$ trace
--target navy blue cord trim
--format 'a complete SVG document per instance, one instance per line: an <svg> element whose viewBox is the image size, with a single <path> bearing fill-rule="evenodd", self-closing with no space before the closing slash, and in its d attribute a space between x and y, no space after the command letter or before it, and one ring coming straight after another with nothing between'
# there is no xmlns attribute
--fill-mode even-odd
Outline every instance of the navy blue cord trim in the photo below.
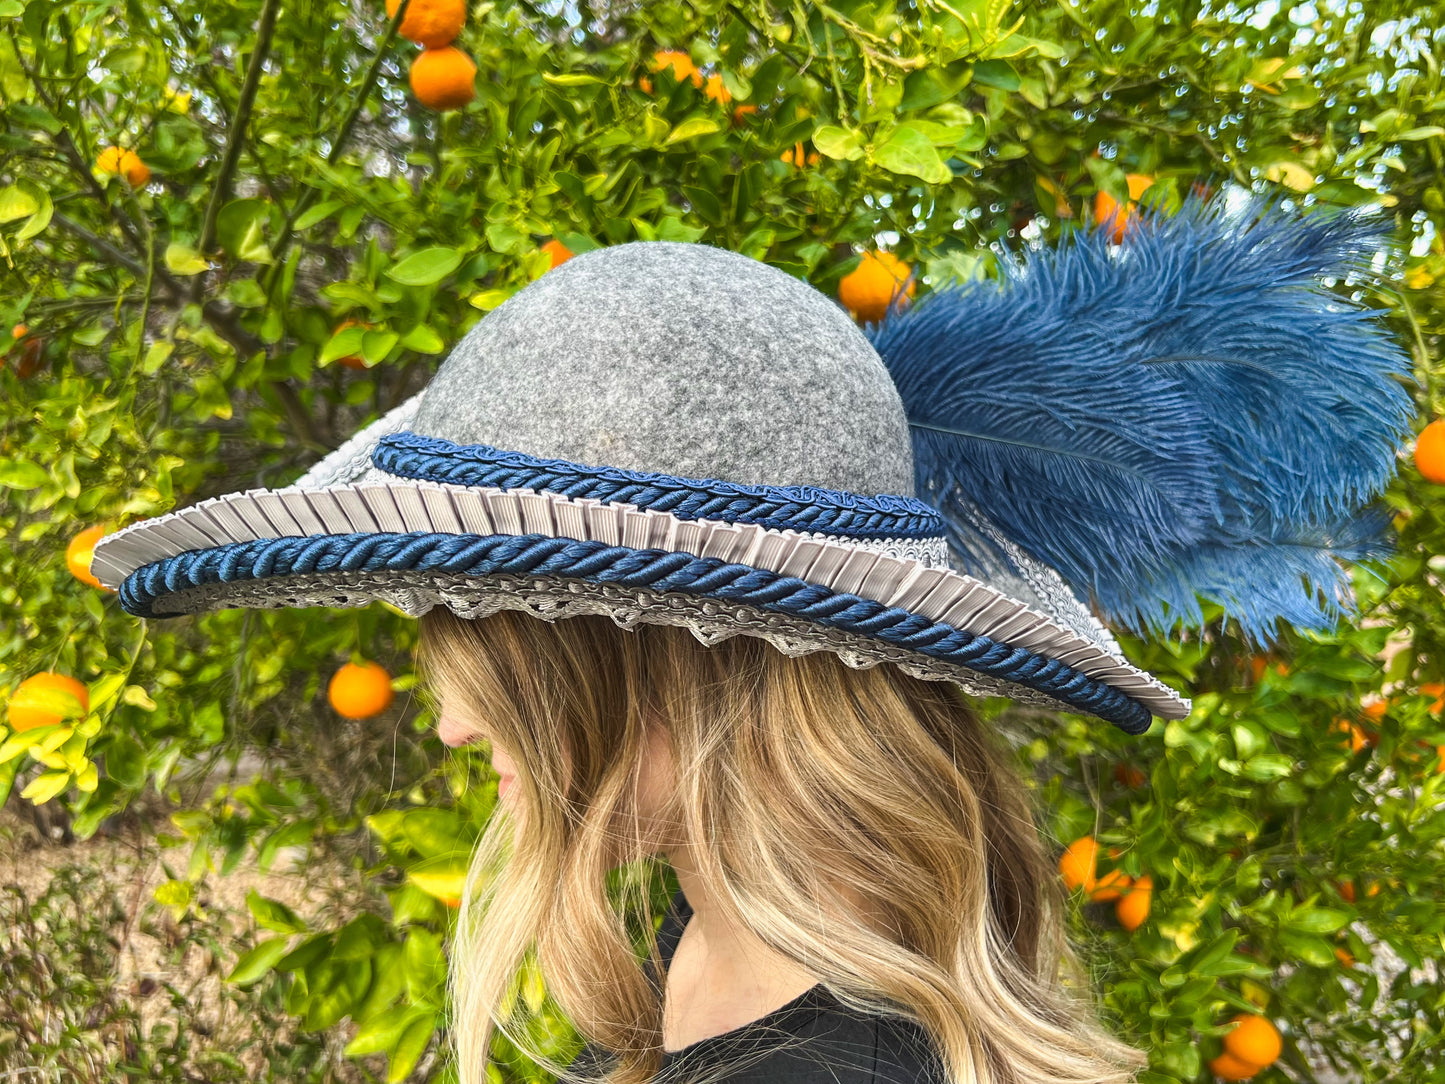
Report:
<svg viewBox="0 0 1445 1084"><path fill-rule="evenodd" d="M1150 726L1150 712L1137 701L1065 663L957 629L909 611L764 570L683 553L639 549L544 536L361 533L256 540L189 552L143 566L126 578L118 593L124 610L141 617L156 616L153 605L162 596L191 587L307 573L417 571L473 575L514 574L568 578L727 600L857 633L1044 692L1073 708L1099 716L1136 735Z"/></svg>
<svg viewBox="0 0 1445 1084"><path fill-rule="evenodd" d="M669 512L683 519L709 519L774 528L837 534L859 539L919 539L943 537L945 530L943 519L931 505L911 497L887 495L868 497L814 487L745 485L714 480L684 479L658 473L589 466L496 449L485 445L461 445L404 431L384 437L373 450L373 465L400 477L469 486L486 486L507 489L524 488Z"/></svg>

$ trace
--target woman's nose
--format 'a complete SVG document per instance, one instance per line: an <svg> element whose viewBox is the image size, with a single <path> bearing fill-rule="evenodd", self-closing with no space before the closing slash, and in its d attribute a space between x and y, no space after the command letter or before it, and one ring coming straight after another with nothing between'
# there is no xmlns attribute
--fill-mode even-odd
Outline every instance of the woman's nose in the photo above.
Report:
<svg viewBox="0 0 1445 1084"><path fill-rule="evenodd" d="M440 739L448 746L457 747L481 740L481 735L453 717L443 715L438 721L438 731Z"/></svg>

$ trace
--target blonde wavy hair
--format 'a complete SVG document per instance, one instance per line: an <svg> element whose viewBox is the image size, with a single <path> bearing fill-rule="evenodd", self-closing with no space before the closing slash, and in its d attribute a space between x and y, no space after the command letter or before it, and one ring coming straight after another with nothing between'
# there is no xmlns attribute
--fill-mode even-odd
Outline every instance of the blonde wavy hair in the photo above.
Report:
<svg viewBox="0 0 1445 1084"><path fill-rule="evenodd" d="M432 698L515 757L517 812L494 815L476 848L452 947L453 1050L461 1084L484 1084L491 1036L500 1028L528 1056L569 1081L580 1078L531 1049L505 1006L520 966L534 960L553 998L589 1042L616 1056L594 1081L641 1084L657 1075L662 1058L662 998L633 945L638 923L653 929L644 891L621 907L607 893L609 871L650 857L634 798L652 727L663 728L677 769L670 813L682 826L710 893L762 941L815 975L845 1005L908 1018L925 1028L953 1084L1115 1084L1130 1080L1141 1058L1098 1027L1062 933L1064 898L1031 815L1027 792L1010 756L951 685L915 679L888 665L856 671L828 652L790 659L758 639L741 635L707 648L684 629L651 625L624 632L603 616L551 622L507 611L469 622L438 608L422 618L422 659ZM647 956L660 967L654 939Z"/></svg>

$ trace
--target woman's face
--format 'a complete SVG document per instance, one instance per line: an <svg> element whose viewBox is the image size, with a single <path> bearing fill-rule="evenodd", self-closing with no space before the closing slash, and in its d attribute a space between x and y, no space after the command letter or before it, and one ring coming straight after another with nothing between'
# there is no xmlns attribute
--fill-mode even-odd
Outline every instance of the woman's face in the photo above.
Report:
<svg viewBox="0 0 1445 1084"><path fill-rule="evenodd" d="M438 723L439 738L448 746L459 747L485 740L485 735L472 729L456 717L448 714L444 708ZM514 785L516 777L516 764L512 757L497 744L493 742L491 757L492 766L499 776L498 797L503 799Z"/></svg>
<svg viewBox="0 0 1445 1084"><path fill-rule="evenodd" d="M675 781L675 770L669 742L661 725L649 729L647 748L640 774L636 798L638 814L644 825L644 834L661 847L670 846L677 834L677 826L667 818L667 811ZM476 730L453 714L449 714L443 704L438 724L439 737L447 745L454 748L487 740L487 735ZM492 742L491 763L499 776L498 797L503 800L514 789L517 773L517 762L498 743Z"/></svg>

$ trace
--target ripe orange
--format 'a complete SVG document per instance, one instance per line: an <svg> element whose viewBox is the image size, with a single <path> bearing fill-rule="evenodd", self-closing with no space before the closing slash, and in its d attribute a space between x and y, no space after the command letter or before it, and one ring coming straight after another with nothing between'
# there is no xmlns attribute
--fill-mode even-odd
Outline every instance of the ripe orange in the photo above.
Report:
<svg viewBox="0 0 1445 1084"><path fill-rule="evenodd" d="M12 693L7 703L7 718L11 729L21 732L59 723L66 719L82 717L89 711L89 697L86 685L69 676L48 671L35 674L21 682Z"/></svg>
<svg viewBox="0 0 1445 1084"><path fill-rule="evenodd" d="M541 246L541 251L547 254L550 260L549 269L554 269L571 258L575 255L561 242L555 238L548 241Z"/></svg>
<svg viewBox="0 0 1445 1084"><path fill-rule="evenodd" d="M430 48L436 48L450 44L460 33L464 25L466 16L466 0L412 0L397 31L401 36ZM386 12L389 18L394 18L401 0L386 0Z"/></svg>
<svg viewBox="0 0 1445 1084"><path fill-rule="evenodd" d="M1119 763L1114 765L1112 772L1114 780L1121 785L1133 789L1146 785L1149 777L1143 770L1134 765L1125 763Z"/></svg>
<svg viewBox="0 0 1445 1084"><path fill-rule="evenodd" d="M651 70L657 72L670 69L675 80L680 83L685 79L690 80L695 87L702 88L704 81L689 53L678 50L664 50L655 53L650 64Z"/></svg>
<svg viewBox="0 0 1445 1084"><path fill-rule="evenodd" d="M741 126L747 116L756 115L758 112L758 107L753 104L742 104L737 106L732 110L731 117L731 121L734 126Z"/></svg>
<svg viewBox="0 0 1445 1084"><path fill-rule="evenodd" d="M638 87L645 93L649 95L653 93L654 87L652 79L649 76L643 75L638 78L637 83Z"/></svg>
<svg viewBox="0 0 1445 1084"><path fill-rule="evenodd" d="M870 251L864 253L857 267L839 281L838 298L856 319L866 322L880 321L895 304L901 309L914 294L915 284L910 266L890 252Z"/></svg>
<svg viewBox="0 0 1445 1084"><path fill-rule="evenodd" d="M1065 885L1071 890L1082 888L1086 891L1092 891L1096 884L1096 873L1098 850L1098 844L1090 835L1075 840L1066 848L1059 861L1059 870Z"/></svg>
<svg viewBox="0 0 1445 1084"><path fill-rule="evenodd" d="M1437 484L1445 484L1445 419L1436 419L1428 424L1420 434L1417 440L1414 455L1416 467L1427 481Z"/></svg>
<svg viewBox="0 0 1445 1084"><path fill-rule="evenodd" d="M1356 961L1352 954L1346 948L1340 947L1335 947L1333 951L1336 958L1343 968L1348 969L1352 969L1355 965Z"/></svg>
<svg viewBox="0 0 1445 1084"><path fill-rule="evenodd" d="M1132 933L1147 919L1151 909L1152 893L1152 877L1143 874L1133 885L1124 891L1115 905L1116 918L1125 930Z"/></svg>
<svg viewBox="0 0 1445 1084"><path fill-rule="evenodd" d="M476 65L467 54L451 45L438 48L426 48L413 62L410 74L410 85L418 101L430 108L440 111L447 111L462 108L475 98Z"/></svg>
<svg viewBox="0 0 1445 1084"><path fill-rule="evenodd" d="M40 366L43 354L44 340L38 336L30 337L27 325L20 323L13 326L11 333L15 343L10 354L16 357L15 372L18 377L27 378L35 373ZM0 367L4 366L4 360L0 358Z"/></svg>
<svg viewBox="0 0 1445 1084"><path fill-rule="evenodd" d="M1279 1032L1270 1020L1262 1016L1241 1013L1233 1018L1237 1026L1223 1038L1225 1052L1241 1062L1256 1067L1256 1071L1268 1066L1277 1060L1282 1052L1282 1040Z"/></svg>
<svg viewBox="0 0 1445 1084"><path fill-rule="evenodd" d="M113 146L103 150L97 160L97 168L102 172L123 177L132 188L142 188L150 181L151 171L134 151Z"/></svg>
<svg viewBox="0 0 1445 1084"><path fill-rule="evenodd" d="M706 77L704 96L710 100L725 105L732 100L732 95L728 90L720 74L714 74Z"/></svg>
<svg viewBox="0 0 1445 1084"><path fill-rule="evenodd" d="M1244 1062L1230 1054L1225 1053L1208 1062L1208 1066L1211 1072L1218 1078L1225 1081L1242 1081L1250 1079L1261 1071L1262 1067Z"/></svg>
<svg viewBox="0 0 1445 1084"><path fill-rule="evenodd" d="M1345 881L1336 886L1342 898L1353 904L1357 899L1357 890L1353 881ZM1381 888L1378 882L1367 882L1365 891L1368 898L1373 898L1379 895Z"/></svg>
<svg viewBox="0 0 1445 1084"><path fill-rule="evenodd" d="M90 566L96 544L107 533L105 527L97 525L84 529L71 539L66 550L67 568L77 579L93 587L103 586L90 570Z"/></svg>
<svg viewBox="0 0 1445 1084"><path fill-rule="evenodd" d="M1112 221L1110 237L1114 244L1121 243L1127 229L1138 219L1135 214L1136 202L1153 183L1153 176L1129 173L1126 177L1130 200L1122 210L1114 197L1103 191L1096 193L1094 207L1095 220L1101 226Z"/></svg>
<svg viewBox="0 0 1445 1084"><path fill-rule="evenodd" d="M1380 699L1363 706L1361 710L1366 717L1377 720L1382 719L1387 713L1389 708L1389 704L1388 700Z"/></svg>
<svg viewBox="0 0 1445 1084"><path fill-rule="evenodd" d="M780 156L781 160L802 169L805 165L817 165L821 160L819 153L815 151L805 153L805 148L803 142L798 142L792 147L784 150Z"/></svg>
<svg viewBox="0 0 1445 1084"><path fill-rule="evenodd" d="M333 709L346 718L363 719L383 712L391 705L394 695L389 674L384 667L372 661L358 663L348 662L334 674L328 685L328 699Z"/></svg>
<svg viewBox="0 0 1445 1084"><path fill-rule="evenodd" d="M1340 744L1347 749L1352 755L1356 755L1368 748L1372 747L1378 743L1378 738L1355 723L1344 720L1336 720L1332 730L1348 735Z"/></svg>

